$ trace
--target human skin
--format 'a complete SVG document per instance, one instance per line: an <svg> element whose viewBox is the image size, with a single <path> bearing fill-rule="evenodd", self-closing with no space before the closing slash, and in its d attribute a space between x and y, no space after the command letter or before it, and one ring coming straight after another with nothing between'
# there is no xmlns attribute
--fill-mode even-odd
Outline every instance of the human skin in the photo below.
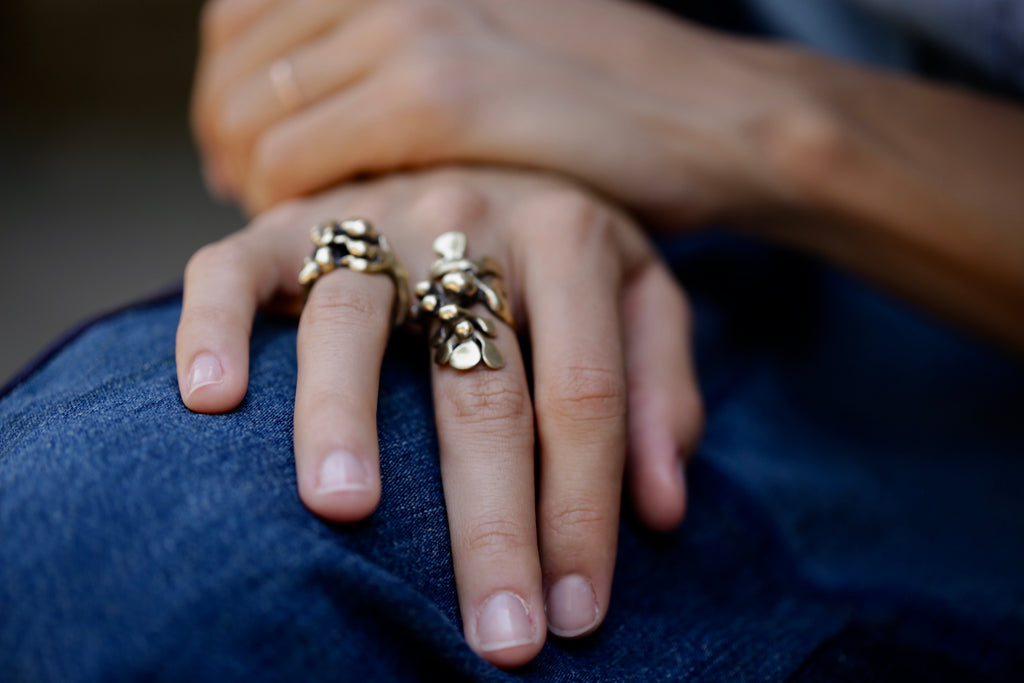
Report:
<svg viewBox="0 0 1024 683"><path fill-rule="evenodd" d="M380 497L376 413L379 374L389 332L394 288L390 278L340 269L318 279L305 303L295 277L303 256L310 254L309 227L326 219L358 216L370 219L389 240L414 279L424 277L433 258L431 242L440 233L456 229L467 233L470 258L490 255L504 265L510 303L532 351L533 395L515 332L503 326L496 340L509 364L501 370L433 367L434 401L456 581L467 642L486 660L504 668L522 665L538 654L548 630L562 637L582 637L597 628L607 611L614 567L624 469L638 516L655 529L671 529L681 520L685 505L684 460L692 453L702 428L701 403L691 360L689 314L684 295L641 231L626 215L567 180L535 172L474 168L443 168L348 184L315 197L287 202L261 214L247 228L199 251L189 262L176 348L179 385L184 404L197 412L218 413L236 408L247 390L249 332L259 306L300 314L294 443L300 497L311 510L330 521L349 522L370 516ZM534 433L539 445L538 471L534 473Z"/></svg>
<svg viewBox="0 0 1024 683"><path fill-rule="evenodd" d="M723 37L639 5L611 0L341 0L217 0L207 12L193 117L211 184L255 211L357 177L457 161L539 168L570 176L620 203L654 228L682 231L716 220L823 255L1011 348L1024 349L1024 227L1024 201L1017 190L1024 163L1024 118L1017 107L973 94L852 67L782 46ZM630 416L655 415L651 425L628 424L631 489L644 519L657 528L668 528L682 515L682 484L664 488L665 476L644 478L687 450L686 430L667 430L674 448L636 444L675 419L666 400L661 411L631 403L643 383L629 376ZM267 76L272 63L287 57L304 102L287 108ZM481 649L467 620L467 638L489 661L511 667L532 657L531 645L499 654ZM573 541L587 547L614 547L614 531L582 528ZM354 520L373 506L319 510L315 495L302 497L319 514ZM560 551L548 552L542 539L538 549L543 585L550 585L548 566L563 567ZM215 403L185 397L193 409L221 410L234 405L211 390ZM474 581L474 563L455 551L458 581ZM236 403L245 387L234 378L224 383ZM193 355L179 355L179 373L185 382ZM463 597L463 613L472 616L480 597ZM244 271L243 259L227 260L222 272ZM544 495L538 502L537 529L544 530ZM266 242L246 253L285 249ZM598 497L611 489L607 481L590 489ZM297 406L297 468L302 465ZM195 293L213 285L193 277ZM199 317L195 332L216 327ZM551 405L537 404L538 424ZM531 342L547 339L531 329Z"/></svg>
<svg viewBox="0 0 1024 683"><path fill-rule="evenodd" d="M681 231L709 221L721 221L820 254L1010 348L1024 351L1024 194L1018 190L1024 173L1024 114L1019 106L960 90L845 65L784 46L721 36L641 5L615 0L344 0L216 0L207 11L193 115L211 183L255 210L356 176L457 160L542 168L575 177L634 211L653 227ZM284 107L267 76L270 63L287 57L306 102L296 110Z"/></svg>

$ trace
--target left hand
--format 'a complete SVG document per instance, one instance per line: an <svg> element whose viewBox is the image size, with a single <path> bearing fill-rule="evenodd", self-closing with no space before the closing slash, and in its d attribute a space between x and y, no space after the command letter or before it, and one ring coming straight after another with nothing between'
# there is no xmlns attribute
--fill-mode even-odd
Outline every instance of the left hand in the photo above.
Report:
<svg viewBox="0 0 1024 683"><path fill-rule="evenodd" d="M299 492L309 509L334 522L351 522L370 515L380 497L376 420L379 374L390 327L394 288L390 278L340 268L317 279L304 306L295 276L304 255L310 254L309 226L330 218L367 217L386 237L415 280L423 277L434 259L430 245L438 234L455 229L468 234L468 258L493 257L503 269L509 304L532 349L533 396L516 333L498 321L494 342L507 361L503 369L434 367L432 375L442 477L452 544L453 563L467 640L482 657L499 666L520 666L539 652L547 629L566 638L587 635L605 618L611 589L624 468L639 517L653 528L668 529L680 522L685 504L683 461L692 453L701 429L701 407L690 355L689 320L685 296L636 225L615 208L566 181L547 175L473 168L391 175L371 182L349 184L316 197L283 204L260 215L250 227L199 251L189 263L177 343L178 376L182 400L193 411L215 413L234 409L245 395L248 375L248 337L256 307L274 302L300 313L294 439ZM536 428L539 472L534 474Z"/></svg>

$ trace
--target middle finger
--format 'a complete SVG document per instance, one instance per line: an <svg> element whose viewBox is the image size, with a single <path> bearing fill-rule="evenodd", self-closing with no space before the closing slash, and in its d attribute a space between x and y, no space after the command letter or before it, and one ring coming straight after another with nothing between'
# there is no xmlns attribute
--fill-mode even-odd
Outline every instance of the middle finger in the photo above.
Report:
<svg viewBox="0 0 1024 683"><path fill-rule="evenodd" d="M534 657L543 645L546 626L543 604L534 497L534 448L532 411L525 369L514 331L480 304L471 310L494 321L497 336L489 340L499 348L506 361L504 368L490 369L483 363L465 372L446 366L433 365L434 398L441 459L441 472L448 512L455 574L466 638L473 648L491 663L506 667L522 665ZM488 254L493 232L484 197L457 187L443 187L429 193L414 207L418 222L441 227L431 234L453 229L472 232L469 239L467 258L475 259Z"/></svg>

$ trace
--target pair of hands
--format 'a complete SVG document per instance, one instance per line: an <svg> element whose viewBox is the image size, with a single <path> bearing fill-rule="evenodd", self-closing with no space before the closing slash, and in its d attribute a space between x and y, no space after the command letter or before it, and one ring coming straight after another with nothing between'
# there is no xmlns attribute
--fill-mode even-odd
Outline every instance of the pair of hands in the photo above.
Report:
<svg viewBox="0 0 1024 683"><path fill-rule="evenodd" d="M216 413L236 407L246 389L249 328L257 306L284 299L299 314L301 297L293 278L308 248L308 226L328 218L366 216L388 236L415 279L425 273L433 237L452 228L467 231L473 255L491 254L504 263L513 306L533 348L535 393L529 397L516 338L506 329L498 341L510 365L463 375L435 369L435 401L457 581L467 640L487 660L506 667L527 662L542 646L545 623L561 635L583 635L596 628L608 608L623 460L639 515L654 528L671 528L682 516L685 492L681 462L700 434L700 405L689 360L686 301L635 225L593 189L658 226L680 228L709 220L727 220L826 256L965 324L1024 349L1024 328L1020 324L1021 204L1016 186L1024 145L1019 108L904 79L862 71L787 49L717 36L635 3L607 0L212 0L205 14L193 120L211 187L261 214L249 228L199 252L189 265L177 358L182 397L191 409ZM300 492L308 507L332 521L356 520L370 513L380 494L373 410L393 291L388 279L341 271L318 282L300 320L295 446ZM584 184L541 173L473 169L435 170L346 185L307 200L279 203L365 175L462 162L544 169ZM284 58L299 102L283 102L268 72ZM533 429L540 439L539 499L533 500Z"/></svg>
<svg viewBox="0 0 1024 683"><path fill-rule="evenodd" d="M433 369L434 397L457 585L467 641L482 657L499 666L523 665L540 650L547 630L565 637L583 636L597 628L609 605L624 468L639 517L655 529L670 529L682 519L685 503L684 461L700 438L701 406L690 357L689 319L684 295L632 219L584 187L549 173L462 167L411 172L402 169L458 162L539 168L577 178L654 221L679 226L775 202L778 187L748 142L761 134L753 113L725 97L739 92L763 114L776 82L763 77L759 48L708 34L642 6L609 0L214 0L206 11L192 118L211 186L260 214L248 228L198 252L189 264L176 352L181 395L189 409L216 414L236 407L246 392L249 332L256 309L273 301L300 313L294 445L300 494L308 508L332 521L355 521L372 513L380 494L375 417L379 375L394 294L390 279L340 270L316 283L304 308L295 272L309 250L308 227L329 218L366 217L386 235L416 281L428 271L433 237L450 229L467 232L472 256L490 255L505 265L511 304L532 348L534 391L531 398L517 338L505 328L497 341L509 363L501 371ZM267 72L285 57L303 102L286 107ZM308 199L286 201L370 172L393 175L345 185ZM534 472L534 433L539 440L539 472Z"/></svg>

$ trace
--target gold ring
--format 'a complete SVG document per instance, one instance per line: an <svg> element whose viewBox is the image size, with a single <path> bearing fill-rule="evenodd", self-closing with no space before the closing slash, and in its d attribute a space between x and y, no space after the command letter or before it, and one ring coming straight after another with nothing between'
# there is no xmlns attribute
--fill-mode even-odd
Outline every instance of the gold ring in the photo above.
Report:
<svg viewBox="0 0 1024 683"><path fill-rule="evenodd" d="M488 368L499 369L505 366L505 359L497 346L489 340L497 336L497 328L494 321L486 317L475 315L470 309L475 303L481 303L513 329L514 322L504 289L500 266L490 257L472 260L466 258L467 237L462 232L448 232L438 237L432 245L439 258L430 267L430 279L419 282L414 289L418 301L413 308L413 315L417 320L430 325L430 344L435 351L434 360L437 365L448 365L459 370L470 370L482 361Z"/></svg>
<svg viewBox="0 0 1024 683"><path fill-rule="evenodd" d="M340 267L367 273L385 273L392 279L396 291L392 315L392 326L403 325L409 310L408 275L406 270L394 253L385 237L377 233L372 224L367 220L356 218L340 221L327 221L314 226L310 232L311 239L316 246L311 257L306 257L298 278L299 283L309 291L320 277Z"/></svg>

